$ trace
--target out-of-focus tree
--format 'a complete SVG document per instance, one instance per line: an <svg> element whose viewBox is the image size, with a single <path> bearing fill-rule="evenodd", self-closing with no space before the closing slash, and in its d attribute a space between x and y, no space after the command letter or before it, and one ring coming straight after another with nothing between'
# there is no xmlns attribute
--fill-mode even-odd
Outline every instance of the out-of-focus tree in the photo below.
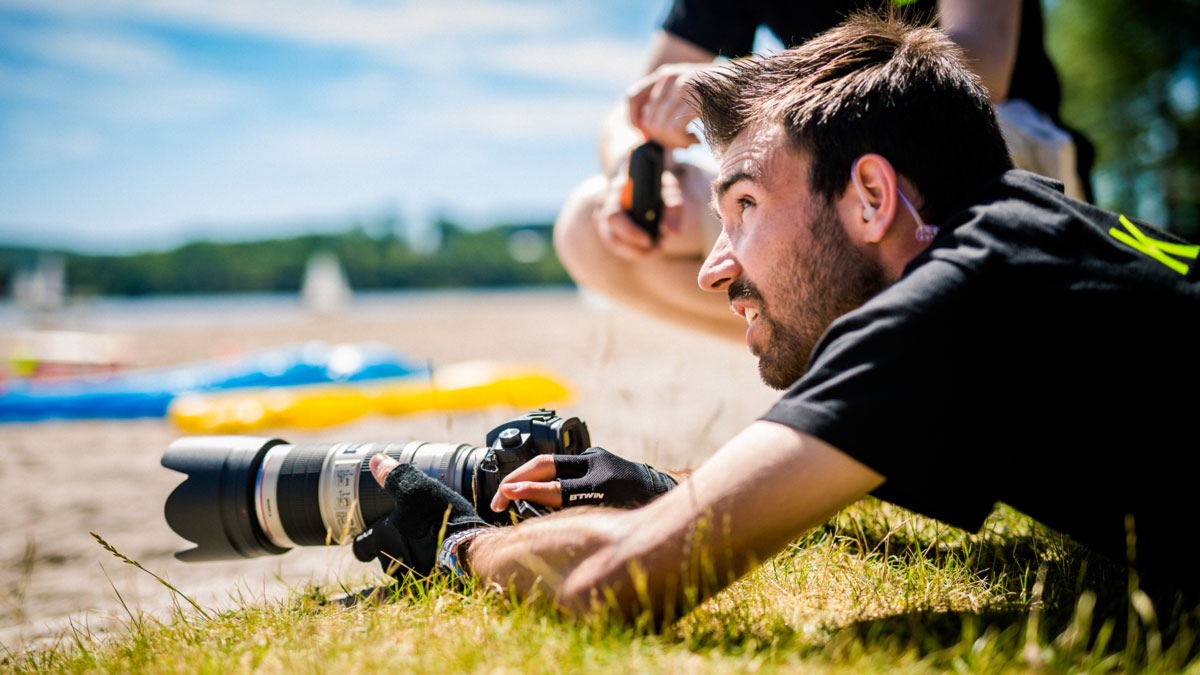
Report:
<svg viewBox="0 0 1200 675"><path fill-rule="evenodd" d="M1096 145L1096 165L1092 176L1099 205L1132 215L1200 241L1200 0L1170 0L1150 3L1127 0L1043 0L1047 13L1047 47L1060 72L1064 93L1063 118L1086 133Z"/></svg>

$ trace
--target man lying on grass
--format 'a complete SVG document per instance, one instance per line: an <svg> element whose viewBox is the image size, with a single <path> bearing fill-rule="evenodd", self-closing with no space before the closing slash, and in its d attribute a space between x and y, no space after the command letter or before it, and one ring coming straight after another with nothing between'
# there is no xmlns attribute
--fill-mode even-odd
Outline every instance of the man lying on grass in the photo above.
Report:
<svg viewBox="0 0 1200 675"><path fill-rule="evenodd" d="M746 339L766 383L786 391L779 401L678 484L649 468L591 452L592 461L544 456L507 477L493 507L519 499L550 505L626 500L638 484L641 507L569 509L511 527L485 528L467 501L411 467L377 456L371 470L396 497L398 510L360 536L355 552L424 575L437 568L501 584L520 595L545 594L567 612L589 612L612 603L630 614L648 610L668 620L727 585L848 505L869 494L968 531L977 531L997 503L1004 503L1116 561L1132 563L1143 582L1167 582L1195 593L1194 560L1180 551L1200 523L1192 476L1179 461L1197 448L1196 386L1200 379L1200 248L1160 230L1065 197L1058 183L1013 168L987 96L951 41L936 28L903 25L891 18L860 15L800 47L734 63L698 83L695 104L721 168L712 190L724 230L699 274L702 288L727 293L732 310L748 320Z"/></svg>

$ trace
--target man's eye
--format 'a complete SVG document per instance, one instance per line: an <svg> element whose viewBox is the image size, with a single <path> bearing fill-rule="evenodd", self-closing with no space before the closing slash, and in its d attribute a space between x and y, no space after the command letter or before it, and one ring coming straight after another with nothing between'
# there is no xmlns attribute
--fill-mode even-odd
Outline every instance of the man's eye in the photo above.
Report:
<svg viewBox="0 0 1200 675"><path fill-rule="evenodd" d="M747 197L740 197L737 201L738 210L742 212L751 207L754 206L754 201Z"/></svg>

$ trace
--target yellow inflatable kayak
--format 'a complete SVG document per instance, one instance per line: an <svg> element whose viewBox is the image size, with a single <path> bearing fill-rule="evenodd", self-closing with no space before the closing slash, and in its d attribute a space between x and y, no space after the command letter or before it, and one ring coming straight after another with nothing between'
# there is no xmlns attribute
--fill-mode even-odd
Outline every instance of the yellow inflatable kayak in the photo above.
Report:
<svg viewBox="0 0 1200 675"><path fill-rule="evenodd" d="M569 402L574 392L560 379L536 366L484 361L453 364L434 369L431 375L426 374L339 384L321 384L181 395L171 401L167 416L182 430L192 433L239 433L266 427L320 428L348 422L369 414L401 415L430 411L460 411L498 405L522 408Z"/></svg>

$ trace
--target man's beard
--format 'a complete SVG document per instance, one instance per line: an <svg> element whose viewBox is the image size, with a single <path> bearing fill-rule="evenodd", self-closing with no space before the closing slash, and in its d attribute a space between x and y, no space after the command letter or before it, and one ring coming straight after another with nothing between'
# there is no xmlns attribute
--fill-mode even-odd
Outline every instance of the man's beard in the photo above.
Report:
<svg viewBox="0 0 1200 675"><path fill-rule="evenodd" d="M813 221L813 237L809 246L797 246L786 267L778 272L778 297L768 305L754 282L744 278L735 280L728 289L731 302L738 297L755 299L760 308L759 323L763 325L768 341L761 347L751 347L759 360L760 377L769 386L776 389L786 389L806 372L812 350L829 325L840 316L859 307L886 286L882 268L854 247L838 222L832 206L827 204Z"/></svg>

